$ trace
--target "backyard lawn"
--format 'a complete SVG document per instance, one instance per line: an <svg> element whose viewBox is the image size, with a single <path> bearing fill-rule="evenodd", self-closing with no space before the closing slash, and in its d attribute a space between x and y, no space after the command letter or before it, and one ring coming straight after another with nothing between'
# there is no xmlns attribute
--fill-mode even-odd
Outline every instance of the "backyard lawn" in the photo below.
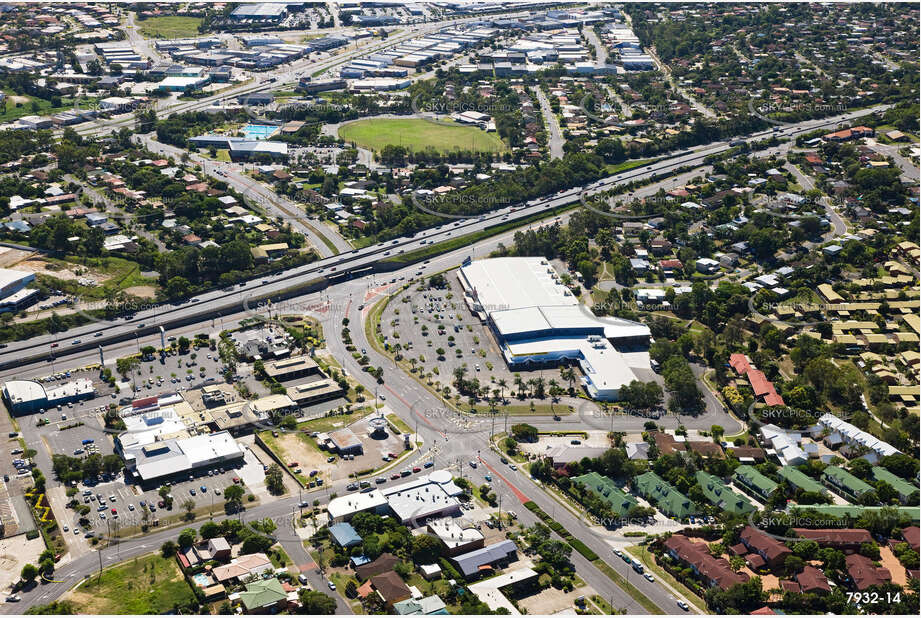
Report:
<svg viewBox="0 0 921 618"><path fill-rule="evenodd" d="M439 121L438 123L420 118L408 118L406 119L368 119L351 122L342 126L339 130L340 137L368 149L379 151L388 145L402 146L412 151L421 151L431 148L440 152L449 152L455 150L469 150L491 152L501 152L507 150L506 146L494 132L487 132L478 128Z"/></svg>

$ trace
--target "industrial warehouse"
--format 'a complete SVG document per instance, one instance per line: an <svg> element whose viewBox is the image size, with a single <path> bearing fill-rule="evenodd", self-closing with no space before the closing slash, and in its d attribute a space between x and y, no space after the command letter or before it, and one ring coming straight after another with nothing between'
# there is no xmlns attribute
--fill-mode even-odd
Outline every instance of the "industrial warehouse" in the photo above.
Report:
<svg viewBox="0 0 921 618"><path fill-rule="evenodd" d="M642 324L624 319L593 316L561 281L559 275L548 261L542 258L513 258L488 259L466 264L460 269L458 278L465 292L465 300L473 313L490 326L510 370L518 370L556 365L568 360L578 362L584 374L582 384L592 399L617 401L620 388L638 378L636 371L651 371L647 348L650 338L649 328Z"/></svg>

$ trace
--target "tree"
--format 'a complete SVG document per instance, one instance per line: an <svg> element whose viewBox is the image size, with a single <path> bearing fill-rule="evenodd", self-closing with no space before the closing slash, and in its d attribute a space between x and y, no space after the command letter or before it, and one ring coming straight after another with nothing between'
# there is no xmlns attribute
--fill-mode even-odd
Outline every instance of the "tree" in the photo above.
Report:
<svg viewBox="0 0 921 618"><path fill-rule="evenodd" d="M24 581L29 582L34 581L38 574L38 568L34 565L30 563L26 563L23 567L21 571L21 577Z"/></svg>
<svg viewBox="0 0 921 618"><path fill-rule="evenodd" d="M335 600L322 592L309 590L303 587L299 593L301 603L301 607L299 613L303 614L320 615L331 615L335 613L337 604Z"/></svg>
<svg viewBox="0 0 921 618"><path fill-rule="evenodd" d="M284 494L285 489L283 479L283 473L280 467L277 463L271 464L266 472L265 479L266 487L271 494L276 495Z"/></svg>
<svg viewBox="0 0 921 618"><path fill-rule="evenodd" d="M245 492L242 486L234 484L234 485L229 486L224 490L224 494L226 501L227 508L232 512L235 512L242 507L242 502Z"/></svg>
<svg viewBox="0 0 921 618"><path fill-rule="evenodd" d="M161 549L161 555L165 558L169 558L176 554L177 548L177 544L170 539L162 544Z"/></svg>
<svg viewBox="0 0 921 618"><path fill-rule="evenodd" d="M182 509L186 511L186 517L190 519L194 517L193 512L195 508L195 502L191 499L186 499L182 504Z"/></svg>
<svg viewBox="0 0 921 618"><path fill-rule="evenodd" d="M197 533L195 529L191 528L187 528L181 532L177 539L179 548L186 549L190 547L194 544L197 537Z"/></svg>
<svg viewBox="0 0 921 618"><path fill-rule="evenodd" d="M536 442L538 438L538 429L531 425L524 423L512 425L511 430L513 438L520 442Z"/></svg>
<svg viewBox="0 0 921 618"><path fill-rule="evenodd" d="M258 534L253 534L245 539L242 544L240 550L241 554L265 553L274 543L274 540L266 536Z"/></svg>
<svg viewBox="0 0 921 618"><path fill-rule="evenodd" d="M211 539L220 536L220 525L212 521L203 523L199 531L202 538L205 539Z"/></svg>
<svg viewBox="0 0 921 618"><path fill-rule="evenodd" d="M426 534L421 534L413 538L411 553L414 564L428 564L435 563L441 556L442 545L440 540L433 536Z"/></svg>

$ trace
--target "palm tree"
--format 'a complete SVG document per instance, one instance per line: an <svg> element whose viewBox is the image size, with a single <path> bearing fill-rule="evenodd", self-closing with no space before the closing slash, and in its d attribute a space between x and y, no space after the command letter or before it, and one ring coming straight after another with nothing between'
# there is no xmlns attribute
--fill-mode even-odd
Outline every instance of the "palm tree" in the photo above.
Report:
<svg viewBox="0 0 921 618"><path fill-rule="evenodd" d="M551 397L555 398L558 394L560 388L558 382L554 379L551 378L548 383L549 385L549 390Z"/></svg>
<svg viewBox="0 0 921 618"><path fill-rule="evenodd" d="M523 398L523 389L524 383L520 375L516 373L514 379L514 383L518 390L518 394L519 398Z"/></svg>
<svg viewBox="0 0 921 618"><path fill-rule="evenodd" d="M576 378L575 372L572 368L567 366L561 369L561 378L569 383L569 388L570 394L573 390L573 383Z"/></svg>
<svg viewBox="0 0 921 618"><path fill-rule="evenodd" d="M500 390L500 397L503 402L504 400L504 391L507 386L507 382L504 378L500 378L497 382L497 384Z"/></svg>
<svg viewBox="0 0 921 618"><path fill-rule="evenodd" d="M534 378L530 378L527 380L528 392L528 396L532 398L533 398L534 394L534 389L536 381Z"/></svg>

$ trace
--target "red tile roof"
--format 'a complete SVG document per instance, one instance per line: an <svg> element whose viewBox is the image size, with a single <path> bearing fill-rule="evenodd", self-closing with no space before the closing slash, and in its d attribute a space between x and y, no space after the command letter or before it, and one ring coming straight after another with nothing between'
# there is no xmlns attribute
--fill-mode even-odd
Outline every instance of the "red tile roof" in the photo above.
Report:
<svg viewBox="0 0 921 618"><path fill-rule="evenodd" d="M866 529L815 529L793 528L796 535L806 539L815 541L823 546L842 547L847 546L858 547L863 543L873 543L873 537Z"/></svg>
<svg viewBox="0 0 921 618"><path fill-rule="evenodd" d="M751 368L748 358L743 354L739 353L731 354L729 362L733 369L740 375L746 374Z"/></svg>
<svg viewBox="0 0 921 618"><path fill-rule="evenodd" d="M748 581L747 574L734 572L726 559L713 557L709 552L705 544L692 542L684 535L674 534L665 543L665 547L681 560L693 566L702 577L725 590L735 585Z"/></svg>
<svg viewBox="0 0 921 618"><path fill-rule="evenodd" d="M825 592L830 592L830 587L827 579L823 572L811 565L806 565L803 571L794 577L804 593L816 592L820 591Z"/></svg>
<svg viewBox="0 0 921 618"><path fill-rule="evenodd" d="M858 590L865 590L871 586L877 585L881 585L891 580L891 574L887 569L880 567L875 567L870 559L860 554L852 554L846 556L846 561L847 571Z"/></svg>
<svg viewBox="0 0 921 618"><path fill-rule="evenodd" d="M773 562L782 556L793 553L783 544L763 532L752 526L746 526L742 531L739 538L752 550L756 551L769 562Z"/></svg>
<svg viewBox="0 0 921 618"><path fill-rule="evenodd" d="M903 529L902 532L903 539L907 542L912 549L917 552L919 551L919 536L921 536L921 529L917 526L911 526Z"/></svg>

